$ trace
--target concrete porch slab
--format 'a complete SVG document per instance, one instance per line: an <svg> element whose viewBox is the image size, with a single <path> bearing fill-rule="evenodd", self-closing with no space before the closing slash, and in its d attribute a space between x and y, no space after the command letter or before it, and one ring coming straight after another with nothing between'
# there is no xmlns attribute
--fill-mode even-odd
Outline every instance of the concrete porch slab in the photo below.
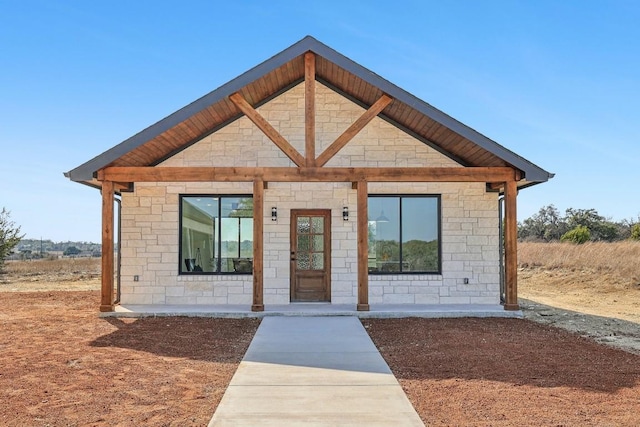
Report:
<svg viewBox="0 0 640 427"><path fill-rule="evenodd" d="M347 304L313 303L293 303L284 305L265 305L264 312L252 312L249 305L117 305L114 312L100 313L100 317L161 317L174 316L197 317L232 318L261 318L271 316L353 316L361 318L395 318L412 317L437 318L476 317L523 318L522 311L507 311L500 305L466 305L462 304L450 305L375 304L370 306L370 311L356 311L355 305Z"/></svg>

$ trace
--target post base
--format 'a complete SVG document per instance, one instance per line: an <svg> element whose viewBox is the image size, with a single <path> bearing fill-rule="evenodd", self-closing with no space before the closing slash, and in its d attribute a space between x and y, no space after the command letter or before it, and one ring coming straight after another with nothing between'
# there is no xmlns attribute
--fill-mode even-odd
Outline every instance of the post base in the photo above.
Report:
<svg viewBox="0 0 640 427"><path fill-rule="evenodd" d="M370 311L370 307L369 304L357 304L357 311Z"/></svg>
<svg viewBox="0 0 640 427"><path fill-rule="evenodd" d="M262 304L253 304L251 308L251 311L254 312L263 312L264 310L264 305Z"/></svg>
<svg viewBox="0 0 640 427"><path fill-rule="evenodd" d="M516 304L505 304L504 306L504 310L507 311L515 311L520 310L519 304L515 303Z"/></svg>
<svg viewBox="0 0 640 427"><path fill-rule="evenodd" d="M110 305L100 305L100 309L99 307L100 312L113 312L114 310L114 305L112 304Z"/></svg>

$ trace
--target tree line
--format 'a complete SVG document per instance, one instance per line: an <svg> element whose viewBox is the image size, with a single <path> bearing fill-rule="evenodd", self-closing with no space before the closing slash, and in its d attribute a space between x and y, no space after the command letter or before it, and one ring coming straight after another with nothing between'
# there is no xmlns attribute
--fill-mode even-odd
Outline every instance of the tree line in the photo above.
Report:
<svg viewBox="0 0 640 427"><path fill-rule="evenodd" d="M21 227L11 220L10 211L3 207L0 211L0 273L3 272L4 263L7 258L14 253L19 253L21 259L25 259L44 258L50 251L61 252L66 256L75 256L82 253L89 253L93 256L100 256L101 252L101 245L96 243L86 242L61 242L55 243L50 240L24 239L24 235L21 231Z"/></svg>
<svg viewBox="0 0 640 427"><path fill-rule="evenodd" d="M564 215L552 204L543 207L535 214L518 224L518 239L525 241L567 241L575 243L583 243L587 241L602 241L611 242L629 239L640 240L640 216L636 219L627 219L616 222L599 214L596 209L580 209L568 208Z"/></svg>

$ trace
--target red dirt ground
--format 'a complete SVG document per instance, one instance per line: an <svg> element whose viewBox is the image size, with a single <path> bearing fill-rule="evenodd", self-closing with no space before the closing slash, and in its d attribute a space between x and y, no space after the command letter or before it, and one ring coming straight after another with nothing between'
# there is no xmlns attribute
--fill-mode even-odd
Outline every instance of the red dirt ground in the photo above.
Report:
<svg viewBox="0 0 640 427"><path fill-rule="evenodd" d="M180 318L150 318L139 320L100 319L96 310L100 292L9 292L1 293L0 332L0 425L7 426L201 426L207 424L259 324L258 320L232 320Z"/></svg>
<svg viewBox="0 0 640 427"><path fill-rule="evenodd" d="M507 426L635 426L640 425L640 356L601 345L563 330L519 319L388 319L364 321L365 326L426 425Z"/></svg>
<svg viewBox="0 0 640 427"><path fill-rule="evenodd" d="M0 332L0 426L164 426L207 425L259 323L255 320L186 318L100 319L97 312L99 292L95 291L1 292ZM640 418L640 356L601 345L563 330L525 320L509 319L387 319L364 321L365 325L426 425L519 426L637 426Z"/></svg>

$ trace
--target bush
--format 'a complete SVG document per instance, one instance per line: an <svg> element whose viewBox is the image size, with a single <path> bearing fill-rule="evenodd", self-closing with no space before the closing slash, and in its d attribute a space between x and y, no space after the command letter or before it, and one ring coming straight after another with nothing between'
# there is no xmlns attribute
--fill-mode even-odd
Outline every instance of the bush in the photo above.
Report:
<svg viewBox="0 0 640 427"><path fill-rule="evenodd" d="M638 223L633 226L631 230L631 234L630 238L633 240L640 240L640 223Z"/></svg>
<svg viewBox="0 0 640 427"><path fill-rule="evenodd" d="M588 228L584 226L578 226L573 229L565 233L561 238L561 242L568 242L578 244L583 244L591 239L591 234Z"/></svg>
<svg viewBox="0 0 640 427"><path fill-rule="evenodd" d="M10 212L3 207L0 213L0 271L3 268L5 259L10 255L14 248L24 236L20 234L20 227L15 225L15 224L10 218Z"/></svg>

